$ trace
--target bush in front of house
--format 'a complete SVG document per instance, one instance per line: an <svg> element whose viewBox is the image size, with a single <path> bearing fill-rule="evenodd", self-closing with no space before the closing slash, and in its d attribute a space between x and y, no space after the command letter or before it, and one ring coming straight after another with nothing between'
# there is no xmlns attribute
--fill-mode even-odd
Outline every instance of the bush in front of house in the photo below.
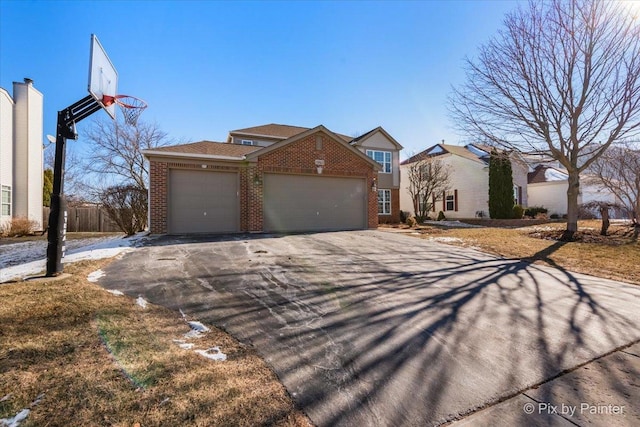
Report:
<svg viewBox="0 0 640 427"><path fill-rule="evenodd" d="M441 221L446 220L446 218L445 214L441 211L440 210L437 217L437 221Z"/></svg>
<svg viewBox="0 0 640 427"><path fill-rule="evenodd" d="M524 214L525 209L520 205L514 205L513 210L513 218L516 219L522 219Z"/></svg>
<svg viewBox="0 0 640 427"><path fill-rule="evenodd" d="M38 227L36 221L30 220L24 217L16 217L12 218L0 227L0 236L5 237L20 237L32 234Z"/></svg>
<svg viewBox="0 0 640 427"><path fill-rule="evenodd" d="M542 214L546 215L548 213L548 209L545 208L541 206L533 206L526 208L524 211L524 216L532 218L536 218L538 215Z"/></svg>

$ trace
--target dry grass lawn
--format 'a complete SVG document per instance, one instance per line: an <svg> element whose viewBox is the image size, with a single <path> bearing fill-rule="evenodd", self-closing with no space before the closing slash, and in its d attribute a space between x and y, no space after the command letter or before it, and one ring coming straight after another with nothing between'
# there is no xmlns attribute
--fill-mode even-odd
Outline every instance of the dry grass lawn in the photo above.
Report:
<svg viewBox="0 0 640 427"><path fill-rule="evenodd" d="M66 279L41 282L17 282L0 286L0 418L11 418L25 408L32 411L22 425L77 426L109 425L120 426L175 426L188 425L211 426L253 426L260 425L305 426L310 424L307 418L295 408L288 394L275 375L251 348L247 348L226 334L213 328L200 339L184 339L190 327L178 314L163 308L150 305L145 309L136 304L134 298L114 295L87 281L86 276L109 261L87 261L65 266L65 272L72 274ZM182 339L203 350L217 345L227 356L227 361L213 361L177 345L174 341Z"/></svg>
<svg viewBox="0 0 640 427"><path fill-rule="evenodd" d="M416 229L420 234L415 237L431 239L441 237L456 238L454 239L443 239L445 243L456 245L475 247L488 252L508 258L526 259L531 261L560 267L571 271L628 282L640 285L640 243L631 241L629 227L621 224L611 225L608 237L599 237L600 221L579 221L578 242L562 242L557 240L567 225L563 223L555 223L519 228L503 228L493 227L460 229L422 226Z"/></svg>

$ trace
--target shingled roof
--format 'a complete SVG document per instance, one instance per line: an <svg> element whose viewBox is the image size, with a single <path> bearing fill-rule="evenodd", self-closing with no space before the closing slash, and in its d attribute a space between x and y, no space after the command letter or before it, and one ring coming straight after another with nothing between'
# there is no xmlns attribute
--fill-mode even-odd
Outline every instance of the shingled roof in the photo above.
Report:
<svg viewBox="0 0 640 427"><path fill-rule="evenodd" d="M258 146L251 146L208 141L201 141L197 142L156 148L148 151L158 152L175 153L183 153L220 156L236 157L240 158L245 155L262 148Z"/></svg>
<svg viewBox="0 0 640 427"><path fill-rule="evenodd" d="M429 158L431 158L448 154L452 154L469 159L470 160L486 164L487 160L484 156L480 157L466 147L444 144L437 144L405 160L401 163L402 165L409 164Z"/></svg>
<svg viewBox="0 0 640 427"><path fill-rule="evenodd" d="M310 129L311 128L295 126L271 123L269 124L234 130L230 131L230 134L237 134L259 136L282 139L286 139L297 135ZM347 142L350 142L353 138L342 134L334 133Z"/></svg>

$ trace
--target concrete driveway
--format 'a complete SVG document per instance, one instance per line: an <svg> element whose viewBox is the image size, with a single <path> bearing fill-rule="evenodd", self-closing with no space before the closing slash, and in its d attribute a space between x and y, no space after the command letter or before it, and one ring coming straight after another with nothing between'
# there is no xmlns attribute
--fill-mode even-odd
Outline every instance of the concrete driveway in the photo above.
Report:
<svg viewBox="0 0 640 427"><path fill-rule="evenodd" d="M640 338L640 287L499 258L473 250L377 231L357 231L285 236L163 237L109 265L100 283L107 288L122 290L222 327L243 342L253 344L278 375L298 404L318 426L344 425L439 425L505 398Z"/></svg>

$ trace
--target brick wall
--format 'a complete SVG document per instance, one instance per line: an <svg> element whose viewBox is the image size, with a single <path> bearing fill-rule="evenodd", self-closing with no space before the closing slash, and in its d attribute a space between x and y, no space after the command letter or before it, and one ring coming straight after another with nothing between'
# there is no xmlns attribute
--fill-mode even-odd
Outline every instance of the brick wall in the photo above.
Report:
<svg viewBox="0 0 640 427"><path fill-rule="evenodd" d="M392 223L400 223L400 189L390 189L391 199L391 215L378 215L378 219L379 223L385 223L383 224Z"/></svg>
<svg viewBox="0 0 640 427"><path fill-rule="evenodd" d="M256 162L229 164L229 166L207 165L208 169L237 170L240 174L240 231L259 232L263 227L263 185L264 173L285 173L317 175L316 160L324 160L322 176L357 177L365 178L365 187L368 197L368 228L374 228L378 226L377 203L377 192L371 191L371 184L377 173L370 164L341 143L333 140L321 131L298 141L289 144L260 156ZM189 169L193 168L201 170L203 161L161 161L150 159L150 231L154 234L163 234L168 232L168 189L169 171L173 168ZM399 207L398 190L392 190L392 210L397 215Z"/></svg>
<svg viewBox="0 0 640 427"><path fill-rule="evenodd" d="M149 225L151 234L163 234L167 232L167 217L168 177L168 164L165 162L150 161L150 178L149 195L150 217Z"/></svg>
<svg viewBox="0 0 640 427"><path fill-rule="evenodd" d="M377 193L370 190L371 184L377 173L372 167L370 163L358 156L342 143L335 141L322 132L317 132L302 139L267 153L259 157L256 168L256 174L260 177L255 181L260 183L260 191L264 173L286 173L318 175L315 160L324 160L322 176L356 177L365 178L365 189L368 195L368 228L376 228L378 223L377 212ZM249 223L262 230L263 211L262 213L262 193L255 193L256 198L252 202Z"/></svg>

